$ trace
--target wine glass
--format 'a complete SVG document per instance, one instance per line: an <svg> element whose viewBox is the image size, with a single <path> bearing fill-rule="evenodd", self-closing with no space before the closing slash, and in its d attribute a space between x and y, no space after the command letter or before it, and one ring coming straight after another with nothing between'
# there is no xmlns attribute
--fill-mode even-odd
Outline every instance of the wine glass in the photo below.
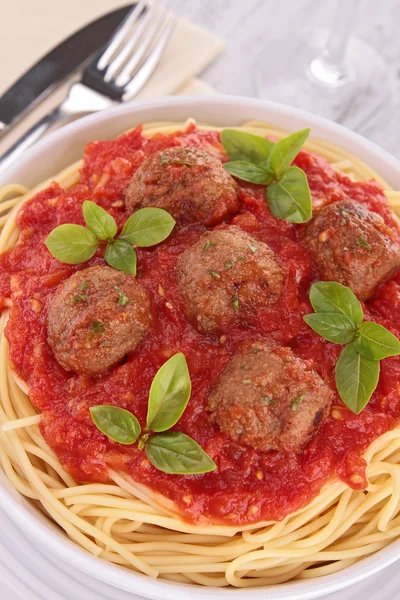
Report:
<svg viewBox="0 0 400 600"><path fill-rule="evenodd" d="M264 50L257 64L255 84L257 95L262 98L295 106L326 117L343 124L355 130L360 130L368 121L370 117L383 108L389 107L394 96L395 82L393 74L377 51L351 34L357 15L357 0L338 0L332 30L321 28L303 28L293 33L286 39L273 42ZM282 56L285 56L286 64L282 65Z"/></svg>

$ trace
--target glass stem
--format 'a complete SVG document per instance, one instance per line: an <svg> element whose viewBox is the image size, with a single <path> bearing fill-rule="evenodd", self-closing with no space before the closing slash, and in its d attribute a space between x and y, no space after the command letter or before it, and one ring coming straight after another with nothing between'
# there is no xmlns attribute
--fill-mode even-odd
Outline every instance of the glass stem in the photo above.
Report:
<svg viewBox="0 0 400 600"><path fill-rule="evenodd" d="M357 9L357 0L338 0L334 23L326 45L321 54L313 59L309 67L309 73L314 80L325 85L335 87L345 84L348 78L345 63L345 57L352 30L355 24Z"/></svg>

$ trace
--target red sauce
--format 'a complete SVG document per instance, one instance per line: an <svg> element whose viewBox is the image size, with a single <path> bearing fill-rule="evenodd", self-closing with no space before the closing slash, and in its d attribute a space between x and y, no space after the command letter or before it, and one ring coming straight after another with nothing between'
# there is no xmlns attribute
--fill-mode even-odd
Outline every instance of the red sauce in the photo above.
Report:
<svg viewBox="0 0 400 600"><path fill-rule="evenodd" d="M186 247L196 241L205 227L198 225L176 228L168 240L154 248L138 250L138 277L152 295L156 317L154 327L137 353L103 377L94 379L65 372L57 363L47 344L46 323L48 306L56 286L78 269L104 263L101 251L88 263L74 267L62 264L51 256L43 242L52 229L62 223L83 223L81 204L87 198L107 209L122 227L128 216L121 201L129 179L145 157L156 150L178 144L222 152L217 132L198 132L193 126L186 134L160 135L149 141L142 137L140 128L113 141L90 143L86 149L79 185L63 191L56 183L26 203L17 218L22 235L17 246L0 258L0 296L12 298L13 305L6 333L10 344L11 361L16 371L29 385L31 402L42 412L41 432L64 466L78 482L107 481L108 467L129 473L132 477L176 502L190 521L199 522L204 519L235 524L264 520L279 520L310 502L328 480L340 478L354 488L363 489L366 485L364 451L375 438L396 425L400 419L400 357L382 360L379 385L366 409L357 417L345 407L337 395L334 382L334 367L341 348L322 339L304 323L302 316L312 311L308 298L309 285L319 277L308 252L299 241L302 228L274 218L266 205L262 187L241 183L242 208L232 221L272 247L287 269L282 302L258 312L257 322L248 327L232 326L221 341L218 336L199 334L184 318L174 273L177 258ZM263 453L232 442L214 427L204 409L208 393L240 341L247 338L271 338L280 344L289 346L302 358L307 359L334 391L335 398L330 416L302 454ZM218 469L208 474L188 476L168 475L156 470L136 447L126 447L107 439L94 425L89 414L89 406L105 403L118 405L132 411L144 426L150 385L157 370L169 356L179 351L185 353L191 374L193 390L189 406L175 428L194 437L216 462ZM374 182L356 183L332 170L325 160L302 151L295 161L307 174L314 201L319 204L350 197L381 214L389 225L395 226L381 186ZM366 317L382 324L400 338L400 277L398 273L364 308Z"/></svg>

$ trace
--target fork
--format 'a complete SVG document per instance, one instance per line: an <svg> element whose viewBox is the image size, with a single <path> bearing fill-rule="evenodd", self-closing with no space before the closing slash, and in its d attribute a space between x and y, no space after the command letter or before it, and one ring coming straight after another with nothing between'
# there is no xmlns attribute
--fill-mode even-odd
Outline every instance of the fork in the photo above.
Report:
<svg viewBox="0 0 400 600"><path fill-rule="evenodd" d="M140 92L154 71L160 59L178 21L178 15L169 13L167 8L154 2L149 6L146 0L140 0L129 13L102 52L96 56L84 70L80 81L72 83L64 100L48 114L31 127L0 159L0 173L5 172L14 161L56 124L66 120L71 121L81 117L132 99Z"/></svg>

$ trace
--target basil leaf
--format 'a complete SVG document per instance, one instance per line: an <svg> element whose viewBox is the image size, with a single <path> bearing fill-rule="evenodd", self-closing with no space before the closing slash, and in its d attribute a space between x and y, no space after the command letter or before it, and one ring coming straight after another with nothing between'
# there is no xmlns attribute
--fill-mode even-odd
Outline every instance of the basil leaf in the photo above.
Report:
<svg viewBox="0 0 400 600"><path fill-rule="evenodd" d="M343 349L336 364L335 371L336 384L340 397L348 408L354 413L359 414L369 401L378 383L380 370L380 363L376 360L371 360L361 355L357 352L355 344L351 343Z"/></svg>
<svg viewBox="0 0 400 600"><path fill-rule="evenodd" d="M151 385L149 398L147 418L147 428L157 432L165 431L173 426L179 419L187 406L191 392L191 381L185 357L183 353L178 353L173 356L160 368L155 376Z"/></svg>
<svg viewBox="0 0 400 600"><path fill-rule="evenodd" d="M137 261L136 254L132 246L127 241L118 239L108 243L104 255L105 261L111 266L118 270L134 276L136 275L136 265Z"/></svg>
<svg viewBox="0 0 400 600"><path fill-rule="evenodd" d="M290 167L283 173L278 182L272 184L266 189L266 194L271 212L278 218L294 223L303 223L309 221L312 216L312 201L307 179L305 173L297 167Z"/></svg>
<svg viewBox="0 0 400 600"><path fill-rule="evenodd" d="M121 234L119 238L127 241L131 244L142 247L149 247L158 244L167 238L172 231L175 225L175 221L171 215L165 210L158 208L144 208L139 210L128 218L124 226Z"/></svg>
<svg viewBox="0 0 400 600"><path fill-rule="evenodd" d="M310 301L315 312L322 313L333 313L331 312L341 313L350 317L355 321L358 326L362 321L364 316L361 304L351 289L337 282L325 281L320 281L312 285L310 289Z"/></svg>
<svg viewBox="0 0 400 600"><path fill-rule="evenodd" d="M149 460L158 470L171 474L198 474L212 471L217 468L214 462L204 451L197 442L190 437L180 432L168 432L151 437L146 446L146 453Z"/></svg>
<svg viewBox="0 0 400 600"><path fill-rule="evenodd" d="M357 351L366 358L378 360L393 356L400 355L400 341L390 332L384 327L376 323L367 321L362 324L359 331L360 334L355 343Z"/></svg>
<svg viewBox="0 0 400 600"><path fill-rule="evenodd" d="M224 168L232 175L245 181L257 184L268 185L272 180L272 175L267 168L256 164L244 161L232 161L224 164Z"/></svg>
<svg viewBox="0 0 400 600"><path fill-rule="evenodd" d="M95 253L99 246L99 242L91 231L82 226L73 224L64 224L53 229L45 241L45 245L53 256L60 261L67 264L78 264L88 261Z"/></svg>
<svg viewBox="0 0 400 600"><path fill-rule="evenodd" d="M85 201L82 206L83 214L87 227L95 234L98 239L105 241L115 236L117 232L117 225L113 217L105 210L93 202L89 201Z"/></svg>
<svg viewBox="0 0 400 600"><path fill-rule="evenodd" d="M266 164L268 158L274 145L273 142L263 137L249 133L232 129L224 129L220 135L221 141L225 151L232 161L244 161L261 163L262 162Z"/></svg>
<svg viewBox="0 0 400 600"><path fill-rule="evenodd" d="M130 412L124 409L115 406L107 405L98 405L90 408L90 412L92 419L99 430L103 432L106 436L115 441L125 445L133 444L138 438L141 432L141 427L136 417Z"/></svg>
<svg viewBox="0 0 400 600"><path fill-rule="evenodd" d="M288 169L308 137L310 133L310 129L304 129L285 137L275 144L271 152L270 161L270 166L278 179L282 173Z"/></svg>
<svg viewBox="0 0 400 600"><path fill-rule="evenodd" d="M356 328L357 327L354 319L341 313L313 313L303 317L304 321L317 333L325 339L334 343L341 344L345 344L352 341L354 339Z"/></svg>

